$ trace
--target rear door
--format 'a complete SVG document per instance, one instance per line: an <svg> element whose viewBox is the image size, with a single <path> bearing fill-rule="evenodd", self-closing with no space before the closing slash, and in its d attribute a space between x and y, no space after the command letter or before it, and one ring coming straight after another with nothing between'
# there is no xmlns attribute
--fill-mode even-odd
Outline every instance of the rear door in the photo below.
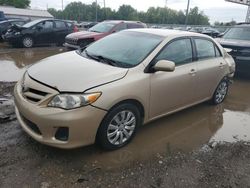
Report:
<svg viewBox="0 0 250 188"><path fill-rule="evenodd" d="M193 61L193 49L190 38L182 38L173 41L166 45L153 62L155 63L161 60L169 60L175 62L176 68L173 72L156 72L151 74L150 81L151 88L150 103L150 118L154 118L183 107L192 103L196 102L195 92L196 82L196 62Z"/></svg>
<svg viewBox="0 0 250 188"><path fill-rule="evenodd" d="M201 100L211 97L217 86L221 80L225 75L226 69L226 63L223 58L221 53L217 46L212 40L205 38L194 38L193 40L195 44L196 48L197 60L197 97Z"/></svg>
<svg viewBox="0 0 250 188"><path fill-rule="evenodd" d="M63 21L56 20L55 23L55 37L56 43L62 44L65 40L66 34L67 36L70 32L71 33L69 28L67 24Z"/></svg>

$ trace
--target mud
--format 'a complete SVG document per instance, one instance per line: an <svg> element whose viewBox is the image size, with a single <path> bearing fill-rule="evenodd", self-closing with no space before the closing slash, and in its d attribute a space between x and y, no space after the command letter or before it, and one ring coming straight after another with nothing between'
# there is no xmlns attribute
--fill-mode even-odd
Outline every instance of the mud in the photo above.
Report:
<svg viewBox="0 0 250 188"><path fill-rule="evenodd" d="M222 105L214 106L204 103L150 123L142 127L131 144L119 150L110 152L104 151L95 145L73 150L61 150L42 145L33 140L23 132L15 118L12 92L15 82L0 82L0 187L124 187L250 187L250 100L249 96L250 90L249 80L237 79L231 87L227 98ZM0 72L1 68L1 54L0 56Z"/></svg>

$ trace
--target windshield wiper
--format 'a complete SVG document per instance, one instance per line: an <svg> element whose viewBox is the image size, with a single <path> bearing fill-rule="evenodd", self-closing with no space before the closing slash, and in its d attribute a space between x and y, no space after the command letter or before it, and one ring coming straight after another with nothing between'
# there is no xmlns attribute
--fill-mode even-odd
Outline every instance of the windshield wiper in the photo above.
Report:
<svg viewBox="0 0 250 188"><path fill-rule="evenodd" d="M97 55L89 54L87 50L84 50L84 51L87 56L88 57L97 61L106 63L107 64L114 66L116 66L120 63L116 61L102 56L101 55Z"/></svg>

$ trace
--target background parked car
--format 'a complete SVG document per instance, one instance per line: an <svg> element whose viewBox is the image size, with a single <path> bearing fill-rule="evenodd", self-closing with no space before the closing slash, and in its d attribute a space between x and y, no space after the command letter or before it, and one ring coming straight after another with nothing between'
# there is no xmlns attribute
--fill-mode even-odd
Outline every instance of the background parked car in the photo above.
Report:
<svg viewBox="0 0 250 188"><path fill-rule="evenodd" d="M233 57L236 63L236 75L241 76L245 76L250 77L250 24L242 23L244 24L237 25L226 32L222 38L218 39L218 40L223 47L228 49L229 54Z"/></svg>
<svg viewBox="0 0 250 188"><path fill-rule="evenodd" d="M207 27L203 28L204 29L200 32L203 34L205 34L214 38L217 38L221 33L216 29L210 27Z"/></svg>
<svg viewBox="0 0 250 188"><path fill-rule="evenodd" d="M53 44L62 45L66 36L71 33L77 31L78 31L75 26L73 22L66 21L53 19L38 19L40 20L35 20L28 23L22 26L15 25L10 28L4 36L4 40L15 46L22 46L28 48L35 46L33 45L38 45Z"/></svg>
<svg viewBox="0 0 250 188"><path fill-rule="evenodd" d="M65 43L64 45L69 48L74 49L82 48L88 45L93 42L113 33L123 30L127 29L138 28L144 28L148 27L144 23L137 21L122 21L112 20L110 21L105 21L98 24L92 27L87 31L83 31L71 34L67 36L66 35Z"/></svg>
<svg viewBox="0 0 250 188"><path fill-rule="evenodd" d="M2 11L0 11L0 21L2 21L6 19L5 16L4 12Z"/></svg>
<svg viewBox="0 0 250 188"><path fill-rule="evenodd" d="M12 19L8 20L5 20L0 22L0 41L3 41L2 35L4 35L11 26L15 25L19 25L21 26L28 22L28 20L18 19Z"/></svg>

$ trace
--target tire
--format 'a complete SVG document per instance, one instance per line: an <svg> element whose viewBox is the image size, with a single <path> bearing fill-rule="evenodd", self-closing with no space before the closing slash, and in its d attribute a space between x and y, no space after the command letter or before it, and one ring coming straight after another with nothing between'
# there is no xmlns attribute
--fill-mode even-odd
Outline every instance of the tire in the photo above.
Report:
<svg viewBox="0 0 250 188"><path fill-rule="evenodd" d="M125 103L117 106L110 110L103 120L99 128L97 135L97 142L103 149L112 150L118 149L126 145L132 140L136 133L139 126L141 125L142 121L141 115L139 110L135 105L127 103Z"/></svg>
<svg viewBox="0 0 250 188"><path fill-rule="evenodd" d="M29 48L33 47L34 43L33 39L29 36L25 36L22 40L22 43L23 47L28 48Z"/></svg>
<svg viewBox="0 0 250 188"><path fill-rule="evenodd" d="M212 104L217 105L223 102L225 99L227 95L228 91L229 83L227 79L223 79L219 84L216 89L213 95L212 100L211 99Z"/></svg>

